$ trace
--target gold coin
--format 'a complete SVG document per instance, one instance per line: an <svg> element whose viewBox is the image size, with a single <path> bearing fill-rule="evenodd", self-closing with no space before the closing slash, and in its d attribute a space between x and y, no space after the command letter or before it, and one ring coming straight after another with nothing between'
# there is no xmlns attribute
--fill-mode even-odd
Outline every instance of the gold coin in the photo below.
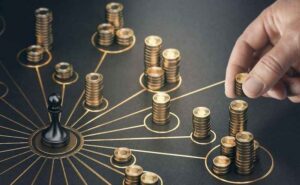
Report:
<svg viewBox="0 0 300 185"><path fill-rule="evenodd" d="M129 38L134 36L134 31L132 29L128 28L123 28L119 29L116 33L117 36L121 38Z"/></svg>
<svg viewBox="0 0 300 185"><path fill-rule="evenodd" d="M123 10L124 7L123 6L121 3L111 2L112 3L108 3L106 6L106 10L109 12L113 13L117 13Z"/></svg>
<svg viewBox="0 0 300 185"><path fill-rule="evenodd" d="M118 147L120 148L116 148L114 151L114 157L118 159L123 159L125 160L130 158L132 154L131 150L129 148L123 147Z"/></svg>
<svg viewBox="0 0 300 185"><path fill-rule="evenodd" d="M103 80L103 78L102 74L98 73L90 73L86 75L86 80L90 82L95 83Z"/></svg>
<svg viewBox="0 0 300 185"><path fill-rule="evenodd" d="M132 166L128 166L125 170L125 174L131 177L135 177L140 176L143 172L143 168L141 166L137 165L130 165Z"/></svg>
<svg viewBox="0 0 300 185"><path fill-rule="evenodd" d="M240 73L236 75L235 78L236 81L241 84L245 82L249 75L248 73Z"/></svg>
<svg viewBox="0 0 300 185"><path fill-rule="evenodd" d="M243 131L241 132L240 132L236 134L236 138L238 142L251 142L254 138L253 134L247 131Z"/></svg>
<svg viewBox="0 0 300 185"><path fill-rule="evenodd" d="M144 39L146 40L144 41L147 46L153 47L157 47L161 45L162 43L162 38L158 36L152 35L148 36Z"/></svg>
<svg viewBox="0 0 300 185"><path fill-rule="evenodd" d="M231 162L230 158L226 157L227 156L219 155L221 156L216 156L213 160L213 164L217 167L223 167L225 168L229 166Z"/></svg>
<svg viewBox="0 0 300 185"><path fill-rule="evenodd" d="M164 70L160 67L151 67L149 68L148 68L146 72L147 74L147 75L155 77L159 77L163 75L164 75Z"/></svg>
<svg viewBox="0 0 300 185"><path fill-rule="evenodd" d="M245 111L248 107L248 103L242 100L235 100L230 103L230 108L235 111Z"/></svg>
<svg viewBox="0 0 300 185"><path fill-rule="evenodd" d="M201 118L204 118L210 115L210 110L206 107L197 107L193 109L193 112L194 116Z"/></svg>
<svg viewBox="0 0 300 185"><path fill-rule="evenodd" d="M145 172L141 177L141 182L147 184L153 184L157 183L159 179L157 174L156 174L152 172Z"/></svg>
<svg viewBox="0 0 300 185"><path fill-rule="evenodd" d="M165 49L162 54L165 59L170 60L174 60L180 58L180 54L179 50L172 48L168 48L170 49Z"/></svg>
<svg viewBox="0 0 300 185"><path fill-rule="evenodd" d="M153 100L155 103L164 104L169 102L171 98L170 97L167 93L157 93L153 96Z"/></svg>
<svg viewBox="0 0 300 185"><path fill-rule="evenodd" d="M226 147L235 147L236 146L235 137L231 136L224 136L221 140L221 144Z"/></svg>

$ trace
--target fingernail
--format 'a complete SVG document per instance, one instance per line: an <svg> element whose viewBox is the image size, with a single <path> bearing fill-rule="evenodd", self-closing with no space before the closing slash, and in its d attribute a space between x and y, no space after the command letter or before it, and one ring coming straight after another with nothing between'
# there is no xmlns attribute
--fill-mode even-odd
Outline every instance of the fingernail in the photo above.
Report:
<svg viewBox="0 0 300 185"><path fill-rule="evenodd" d="M247 95L254 98L260 96L261 93L264 87L264 84L259 80L254 77L250 77L245 83L244 81L243 88L246 93L246 95Z"/></svg>

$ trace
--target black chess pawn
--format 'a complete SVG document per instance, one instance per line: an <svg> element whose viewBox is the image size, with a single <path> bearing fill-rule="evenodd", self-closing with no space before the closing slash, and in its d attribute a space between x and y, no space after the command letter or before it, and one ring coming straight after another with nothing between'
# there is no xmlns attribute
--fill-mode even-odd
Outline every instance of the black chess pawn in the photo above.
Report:
<svg viewBox="0 0 300 185"><path fill-rule="evenodd" d="M61 112L61 99L59 95L54 93L48 97L48 110L51 115L51 122L49 126L50 127L48 127L42 131L42 140L41 142L48 147L57 148L65 146L69 143L69 133L65 128L61 126L61 124L59 120L59 116Z"/></svg>

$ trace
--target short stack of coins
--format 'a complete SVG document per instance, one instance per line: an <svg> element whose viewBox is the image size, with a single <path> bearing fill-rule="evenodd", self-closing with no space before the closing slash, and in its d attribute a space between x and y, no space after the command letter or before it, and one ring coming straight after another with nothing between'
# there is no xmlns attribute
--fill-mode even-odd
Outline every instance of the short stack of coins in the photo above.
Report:
<svg viewBox="0 0 300 185"><path fill-rule="evenodd" d="M54 73L56 78L62 80L67 80L71 78L72 78L72 77L74 73L73 66L69 63L65 62L61 62L55 65L55 73Z"/></svg>
<svg viewBox="0 0 300 185"><path fill-rule="evenodd" d="M254 140L254 144L253 157L253 162L257 162L258 158L258 154L260 146L259 142L256 140Z"/></svg>
<svg viewBox="0 0 300 185"><path fill-rule="evenodd" d="M85 104L90 107L97 107L101 105L103 98L103 92L102 94L103 88L103 78L102 74L96 73L90 73L86 75L85 82Z"/></svg>
<svg viewBox="0 0 300 185"><path fill-rule="evenodd" d="M161 65L161 52L162 42L163 42L161 37L153 35L149 35L151 36L147 36L144 41L144 68L145 73L147 73L147 69L151 67L160 67Z"/></svg>
<svg viewBox="0 0 300 185"><path fill-rule="evenodd" d="M243 131L247 129L247 122L248 118L247 117L248 103L242 100L235 100L230 103L229 110L230 119L229 124L229 134L230 136L234 136L239 132Z"/></svg>
<svg viewBox="0 0 300 185"><path fill-rule="evenodd" d="M122 4L120 3L115 2L111 2L106 5L106 18L107 22L113 25L116 30L117 30L121 29L124 25L123 10L124 8Z"/></svg>
<svg viewBox="0 0 300 185"><path fill-rule="evenodd" d="M211 129L210 118L210 111L208 108L204 107L197 107L193 109L193 119L192 117L193 125L193 137L197 139L203 139L208 137Z"/></svg>
<svg viewBox="0 0 300 185"><path fill-rule="evenodd" d="M43 58L44 49L39 45L33 45L29 46L26 50L27 55L27 59L29 62L33 62L36 63L40 62Z"/></svg>
<svg viewBox="0 0 300 185"><path fill-rule="evenodd" d="M180 69L180 65L181 55L179 51L177 49L169 48L170 49L165 49L162 54L163 59L162 62L163 68L165 71L166 75L166 79L167 83L175 83L179 81L180 75L179 71Z"/></svg>
<svg viewBox="0 0 300 185"><path fill-rule="evenodd" d="M124 46L128 46L132 44L134 37L134 31L132 29L128 28L122 28L118 30L117 29L116 36L117 41L116 39L117 44Z"/></svg>
<svg viewBox="0 0 300 185"><path fill-rule="evenodd" d="M240 73L236 75L235 78L235 95L238 96L245 96L245 95L242 88L243 83L247 80L248 76L248 73Z"/></svg>
<svg viewBox="0 0 300 185"><path fill-rule="evenodd" d="M114 27L109 23L103 23L97 26L97 44L101 46L110 46L114 41L115 34Z"/></svg>
<svg viewBox="0 0 300 185"><path fill-rule="evenodd" d="M150 67L149 69L148 67L146 74L147 72L146 79L147 88L151 90L158 90L165 86L165 74L164 70L160 67Z"/></svg>
<svg viewBox="0 0 300 185"><path fill-rule="evenodd" d="M113 156L113 160L118 163L125 163L129 162L132 158L132 153L130 149L125 147L117 147L119 148L115 148Z"/></svg>
<svg viewBox="0 0 300 185"><path fill-rule="evenodd" d="M36 40L37 44L41 46L45 49L47 50L51 50L53 42L52 25L53 18L52 11L51 11L47 8L37 8L35 12L35 32Z"/></svg>
<svg viewBox="0 0 300 185"><path fill-rule="evenodd" d="M228 173L230 169L231 159L226 156L220 155L221 156L216 156L213 160L213 167L212 169L215 174L220 175L224 175Z"/></svg>
<svg viewBox="0 0 300 185"><path fill-rule="evenodd" d="M168 123L169 122L170 112L170 101L171 99L169 95L165 93L157 93L153 95L152 102L152 118L153 122L159 125L164 125Z"/></svg>
<svg viewBox="0 0 300 185"><path fill-rule="evenodd" d="M221 155L222 155L226 156L232 160L233 160L235 156L236 146L235 137L231 136L224 136L223 138L222 136L221 143Z"/></svg>
<svg viewBox="0 0 300 185"><path fill-rule="evenodd" d="M237 173L243 175L247 175L251 173L253 171L254 167L253 157L254 143L254 137L251 133L246 131L243 131L236 134L236 149L235 164Z"/></svg>
<svg viewBox="0 0 300 185"><path fill-rule="evenodd" d="M132 166L128 166L125 170L125 172L124 185L140 185L140 180L141 176L143 173L143 168L141 166L135 165L130 165Z"/></svg>
<svg viewBox="0 0 300 185"><path fill-rule="evenodd" d="M159 181L158 175L152 172L145 172L141 177L141 185L158 185Z"/></svg>

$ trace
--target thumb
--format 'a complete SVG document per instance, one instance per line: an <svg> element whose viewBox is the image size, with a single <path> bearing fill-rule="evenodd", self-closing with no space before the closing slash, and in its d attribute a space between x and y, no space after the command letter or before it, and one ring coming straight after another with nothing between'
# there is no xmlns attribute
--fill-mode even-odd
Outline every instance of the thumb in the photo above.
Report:
<svg viewBox="0 0 300 185"><path fill-rule="evenodd" d="M263 95L265 93L280 80L283 76L288 70L296 59L298 55L299 49L299 40L297 36L299 34L292 34L286 37L282 37L274 47L267 53L261 58L251 71L249 77L243 86L244 93L251 98L256 98Z"/></svg>

